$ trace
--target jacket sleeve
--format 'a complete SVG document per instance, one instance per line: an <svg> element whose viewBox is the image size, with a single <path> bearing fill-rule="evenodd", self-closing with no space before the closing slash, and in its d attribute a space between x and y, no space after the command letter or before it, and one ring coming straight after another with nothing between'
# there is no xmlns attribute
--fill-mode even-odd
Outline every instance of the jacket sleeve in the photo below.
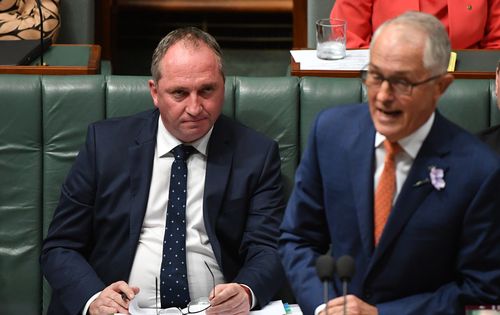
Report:
<svg viewBox="0 0 500 315"><path fill-rule="evenodd" d="M500 0L488 0L488 13L485 32L484 36L480 43L480 48L496 49L500 49Z"/></svg>

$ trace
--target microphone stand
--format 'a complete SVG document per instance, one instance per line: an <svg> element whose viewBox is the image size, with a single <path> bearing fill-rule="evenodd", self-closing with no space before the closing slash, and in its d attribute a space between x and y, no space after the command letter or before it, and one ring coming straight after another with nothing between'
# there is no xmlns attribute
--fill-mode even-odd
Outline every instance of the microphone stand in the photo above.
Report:
<svg viewBox="0 0 500 315"><path fill-rule="evenodd" d="M43 66L44 64L43 58L44 52L44 40L43 36L44 32L43 25L43 19L42 6L40 0L37 0L36 2L38 7L40 18L40 40L41 48L40 61L40 65Z"/></svg>
<svg viewBox="0 0 500 315"><path fill-rule="evenodd" d="M343 315L346 315L347 313L347 282L346 280L342 280L343 296Z"/></svg>
<svg viewBox="0 0 500 315"><path fill-rule="evenodd" d="M328 281L324 281L323 284L323 291L324 297L323 301L325 301L325 314L328 315L328 309L327 305L328 299Z"/></svg>

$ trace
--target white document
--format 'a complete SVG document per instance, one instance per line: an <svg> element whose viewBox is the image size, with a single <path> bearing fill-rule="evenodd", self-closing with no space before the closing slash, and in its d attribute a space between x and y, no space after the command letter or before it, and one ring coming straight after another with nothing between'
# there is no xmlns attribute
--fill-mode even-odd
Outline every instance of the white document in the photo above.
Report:
<svg viewBox="0 0 500 315"><path fill-rule="evenodd" d="M251 311L250 314L255 315L282 315L286 314L283 304L281 300L272 301L261 310ZM129 313L132 315L155 315L157 314L155 309L140 309L137 303L137 300L133 299L129 305ZM180 314L179 310L174 308L170 309L163 309L158 312L162 315L167 314L176 315ZM195 313L198 315L205 315L205 312ZM183 313L187 313L187 309L182 309ZM119 313L114 315L120 315Z"/></svg>
<svg viewBox="0 0 500 315"><path fill-rule="evenodd" d="M358 49L356 50L347 50L345 58L338 60L327 60L319 59L316 55L316 50L291 50L290 52L296 63L300 63L300 70L346 70L357 71L362 70L364 66L368 64L369 60L369 49Z"/></svg>
<svg viewBox="0 0 500 315"><path fill-rule="evenodd" d="M282 315L286 314L286 313L285 309L281 300L276 300L278 301L272 301L265 306L265 307L260 310L252 311L249 313L252 315Z"/></svg>

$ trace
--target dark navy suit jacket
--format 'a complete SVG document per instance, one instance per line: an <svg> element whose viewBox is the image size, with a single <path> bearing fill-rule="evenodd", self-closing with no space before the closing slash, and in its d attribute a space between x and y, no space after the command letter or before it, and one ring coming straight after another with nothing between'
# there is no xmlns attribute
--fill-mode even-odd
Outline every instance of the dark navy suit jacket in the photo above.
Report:
<svg viewBox="0 0 500 315"><path fill-rule="evenodd" d="M286 272L304 314L313 314L315 308L323 302L322 286L315 272L314 264L317 257L330 249L335 258L348 254L355 259L356 271L348 290L368 303L376 305L380 315L389 314L399 315L462 314L466 304L498 304L500 300L500 178L499 157L476 138L450 122L436 112L435 121L416 158L399 194L378 246L373 248L373 203L374 143L375 131L366 103L329 109L319 114L312 129L306 150L296 174L295 186L285 214L280 241L280 251ZM433 166L443 169L446 188L437 191L429 181L429 168ZM336 279L330 289L330 299L342 294L340 281Z"/></svg>
<svg viewBox="0 0 500 315"><path fill-rule="evenodd" d="M48 314L77 314L92 295L118 280L128 280L136 249L147 204L152 170L159 114L158 110L152 110L129 117L102 121L89 126L86 142L79 154L62 188L61 198L42 248L41 262L43 272L53 290ZM208 145L207 165L204 198L204 221L211 244L226 281L246 284L252 289L260 305L265 305L283 284L284 276L277 250L278 230L284 208L278 146L275 142L221 115L216 123Z"/></svg>

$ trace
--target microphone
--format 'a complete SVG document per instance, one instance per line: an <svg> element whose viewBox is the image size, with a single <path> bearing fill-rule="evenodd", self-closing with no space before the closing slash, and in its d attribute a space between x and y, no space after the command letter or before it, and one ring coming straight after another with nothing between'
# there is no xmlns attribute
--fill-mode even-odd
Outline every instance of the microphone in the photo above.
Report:
<svg viewBox="0 0 500 315"><path fill-rule="evenodd" d="M328 282L332 281L334 276L335 270L335 260L330 254L326 254L318 257L316 261L316 271L318 276L323 283L323 288L324 302L326 306L328 299Z"/></svg>
<svg viewBox="0 0 500 315"><path fill-rule="evenodd" d="M346 311L347 301L346 297L347 295L347 287L348 283L352 278L355 272L355 263L352 257L348 255L344 255L338 259L336 265L337 273L342 283L344 303L343 308L343 314L346 315Z"/></svg>

